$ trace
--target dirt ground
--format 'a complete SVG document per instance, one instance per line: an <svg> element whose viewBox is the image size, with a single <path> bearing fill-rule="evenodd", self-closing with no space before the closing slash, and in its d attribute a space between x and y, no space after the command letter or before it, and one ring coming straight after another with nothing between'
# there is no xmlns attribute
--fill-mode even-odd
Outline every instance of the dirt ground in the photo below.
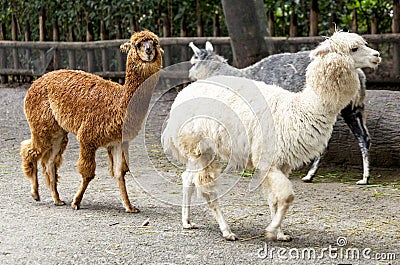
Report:
<svg viewBox="0 0 400 265"><path fill-rule="evenodd" d="M29 129L23 113L23 103L26 87L9 88L2 86L0 93L0 264L400 264L400 172L373 168L371 186L356 186L355 181L361 178L360 169L350 171L337 168L323 168L315 183L303 183L298 173L291 177L296 195L295 200L283 224L284 231L294 237L291 242L266 242L262 235L270 219L266 199L260 191L249 192L247 188L252 178L240 177L233 173L220 182L226 194L220 201L226 217L232 229L241 239L235 242L228 242L222 238L217 224L206 206L196 199L198 205L192 208L192 219L200 228L193 230L182 230L179 204L181 197L179 178L175 173L179 171L165 161L159 153L159 124L150 127L131 143L131 173L126 176L130 199L142 210L137 214L125 213L120 197L117 182L109 176L105 150L98 150L96 175L85 194L80 211L72 210L69 205L80 183L80 177L76 168L79 146L74 136L70 134L70 140L60 172L59 190L61 199L65 200L67 206L54 206L49 191L39 173L41 202L34 201L30 195L30 182L24 178L20 166L19 145L22 140L29 138ZM161 100L154 112L160 121L164 120L174 93ZM147 155L140 150L146 142ZM168 183L159 174L167 176ZM141 226L148 219L149 225Z"/></svg>

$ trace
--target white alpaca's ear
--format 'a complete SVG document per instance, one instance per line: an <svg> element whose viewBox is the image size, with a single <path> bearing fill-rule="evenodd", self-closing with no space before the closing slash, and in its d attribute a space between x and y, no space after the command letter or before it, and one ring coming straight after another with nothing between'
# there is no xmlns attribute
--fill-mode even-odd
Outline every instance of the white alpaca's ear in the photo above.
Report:
<svg viewBox="0 0 400 265"><path fill-rule="evenodd" d="M320 45L310 52L310 58L312 61L315 57L319 56L323 56L330 52L330 46L329 39L321 43Z"/></svg>
<svg viewBox="0 0 400 265"><path fill-rule="evenodd" d="M201 52L199 48L195 46L193 42L191 42L190 41L189 46L193 51L196 56L198 56L200 53Z"/></svg>
<svg viewBox="0 0 400 265"><path fill-rule="evenodd" d="M207 41L205 45L205 49L210 52L213 52L213 44L212 46L211 42Z"/></svg>
<svg viewBox="0 0 400 265"><path fill-rule="evenodd" d="M123 52L128 53L130 49L132 46L130 42L126 42L126 43L120 45L120 49L122 53Z"/></svg>

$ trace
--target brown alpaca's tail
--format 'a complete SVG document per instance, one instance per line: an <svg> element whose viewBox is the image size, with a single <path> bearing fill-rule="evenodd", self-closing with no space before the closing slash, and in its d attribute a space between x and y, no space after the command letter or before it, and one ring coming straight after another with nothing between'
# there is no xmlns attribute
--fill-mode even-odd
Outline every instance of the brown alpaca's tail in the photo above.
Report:
<svg viewBox="0 0 400 265"><path fill-rule="evenodd" d="M22 163L22 168L26 178L31 179L32 179L36 178L38 169L37 163L40 157L40 152L32 147L32 140L30 139L22 142L21 141L20 155L21 153Z"/></svg>

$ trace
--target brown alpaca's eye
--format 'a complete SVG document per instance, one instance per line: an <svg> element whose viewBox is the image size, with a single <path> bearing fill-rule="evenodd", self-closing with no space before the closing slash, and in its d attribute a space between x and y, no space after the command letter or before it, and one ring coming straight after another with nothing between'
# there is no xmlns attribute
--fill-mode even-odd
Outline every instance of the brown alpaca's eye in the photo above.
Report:
<svg viewBox="0 0 400 265"><path fill-rule="evenodd" d="M351 49L352 52L355 52L359 49L356 47Z"/></svg>

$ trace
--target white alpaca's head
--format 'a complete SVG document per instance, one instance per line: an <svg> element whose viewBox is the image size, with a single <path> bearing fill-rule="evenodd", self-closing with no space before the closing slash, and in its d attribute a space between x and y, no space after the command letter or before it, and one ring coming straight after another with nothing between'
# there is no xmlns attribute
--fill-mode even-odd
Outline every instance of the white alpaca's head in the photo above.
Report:
<svg viewBox="0 0 400 265"><path fill-rule="evenodd" d="M310 53L310 58L313 59L318 56L323 56L329 53L335 52L344 54L349 55L353 58L355 68L376 68L381 61L380 53L377 51L366 46L367 43L360 35L353 33L337 31L329 38L328 38L323 42L315 49Z"/></svg>

